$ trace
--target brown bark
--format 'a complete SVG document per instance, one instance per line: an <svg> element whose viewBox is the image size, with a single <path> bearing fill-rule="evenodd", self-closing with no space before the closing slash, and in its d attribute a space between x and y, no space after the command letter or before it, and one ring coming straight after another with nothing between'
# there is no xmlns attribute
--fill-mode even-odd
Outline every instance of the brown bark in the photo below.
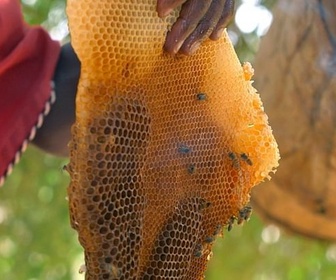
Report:
<svg viewBox="0 0 336 280"><path fill-rule="evenodd" d="M288 230L319 239L336 240L336 130L336 0L298 0L294 1L286 0L279 0L274 12L274 22L268 34L263 40L255 63L257 87L261 93L266 112L269 116L270 122L279 145L281 156L280 166L272 181L255 188L252 196L254 206L258 213Z"/></svg>

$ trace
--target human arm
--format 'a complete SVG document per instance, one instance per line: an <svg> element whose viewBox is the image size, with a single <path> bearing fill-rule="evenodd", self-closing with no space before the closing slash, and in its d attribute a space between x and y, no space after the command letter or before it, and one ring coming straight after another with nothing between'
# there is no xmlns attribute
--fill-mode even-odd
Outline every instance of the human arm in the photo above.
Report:
<svg viewBox="0 0 336 280"><path fill-rule="evenodd" d="M69 43L62 46L61 51L53 78L55 89L56 99L49 114L45 118L43 126L38 130L33 142L36 145L40 148L50 153L60 156L68 157L68 150L67 145L71 136L71 127L75 120L75 99L80 72L80 63L71 45Z"/></svg>

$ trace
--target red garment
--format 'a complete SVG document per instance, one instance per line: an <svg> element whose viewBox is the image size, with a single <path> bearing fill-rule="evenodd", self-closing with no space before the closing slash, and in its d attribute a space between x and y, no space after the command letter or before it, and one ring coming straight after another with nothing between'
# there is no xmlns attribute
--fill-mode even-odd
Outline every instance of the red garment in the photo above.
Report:
<svg viewBox="0 0 336 280"><path fill-rule="evenodd" d="M28 139L31 140L36 127L41 120L45 107L50 105L48 101L51 97L51 82L56 65L60 50L59 43L52 41L47 32L39 27L28 27L23 21L19 0L0 0L0 187L5 177L11 170L13 165L18 159L21 152L26 144Z"/></svg>

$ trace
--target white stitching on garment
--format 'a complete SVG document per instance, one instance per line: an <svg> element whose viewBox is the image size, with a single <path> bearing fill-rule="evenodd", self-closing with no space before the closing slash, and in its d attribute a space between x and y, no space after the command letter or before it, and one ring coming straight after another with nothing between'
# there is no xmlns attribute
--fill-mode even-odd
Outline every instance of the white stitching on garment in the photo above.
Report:
<svg viewBox="0 0 336 280"><path fill-rule="evenodd" d="M7 168L4 173L4 175L0 177L0 187L3 185L6 179L11 173L13 169L13 168L20 160L21 156L25 150L26 150L29 143L29 142L33 140L36 134L37 129L41 127L43 123L44 119L48 114L50 111L51 105L55 102L56 98L55 90L55 86L53 81L51 81L51 94L42 111L39 115L35 124L28 135L27 139L24 140L20 148L16 153L13 159L9 164Z"/></svg>

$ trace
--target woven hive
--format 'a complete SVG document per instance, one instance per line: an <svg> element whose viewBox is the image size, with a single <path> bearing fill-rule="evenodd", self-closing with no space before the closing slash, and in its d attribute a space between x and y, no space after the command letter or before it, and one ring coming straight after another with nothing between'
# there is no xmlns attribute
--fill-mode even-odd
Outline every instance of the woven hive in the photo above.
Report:
<svg viewBox="0 0 336 280"><path fill-rule="evenodd" d="M252 187L265 179L277 165L278 151L259 97L249 81L252 69L248 65L241 67L226 33L218 42L206 42L196 54L190 57L166 55L162 49L167 31L178 16L178 10L165 19L160 19L155 12L156 1L70 0L67 9L73 45L82 63L82 72L77 96L76 123L73 128L73 138L70 144L71 157L68 169L71 176L71 183L68 190L70 206L71 224L78 232L80 242L85 249L86 279L202 279L213 242L225 225L231 227L235 217L240 222L248 217L250 209L245 207L249 200L249 194Z"/></svg>

